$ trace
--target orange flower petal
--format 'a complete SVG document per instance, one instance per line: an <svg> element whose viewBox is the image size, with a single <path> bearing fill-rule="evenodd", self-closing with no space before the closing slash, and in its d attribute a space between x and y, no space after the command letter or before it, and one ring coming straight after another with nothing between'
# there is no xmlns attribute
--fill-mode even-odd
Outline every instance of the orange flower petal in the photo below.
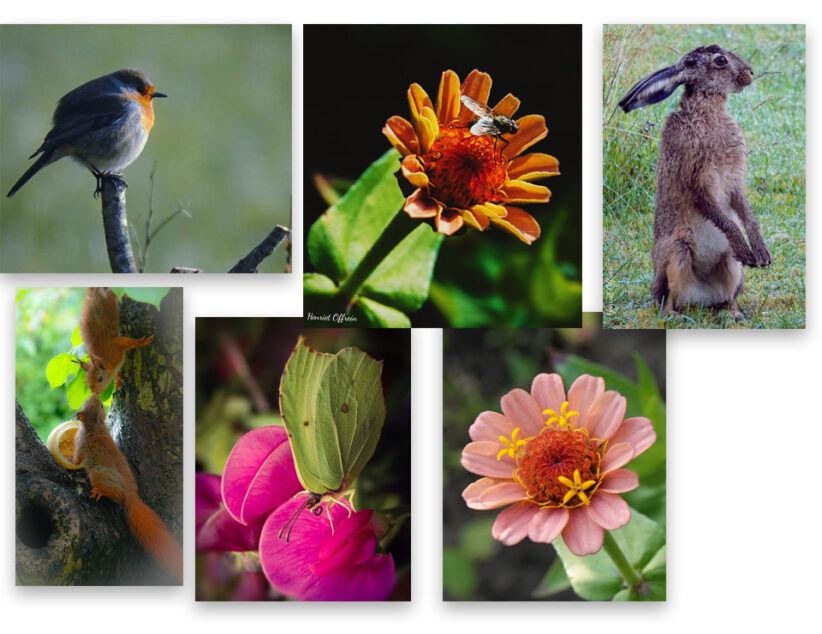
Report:
<svg viewBox="0 0 822 634"><path fill-rule="evenodd" d="M538 153L532 153L520 156L511 161L508 166L508 178L513 180L530 181L557 175L560 173L558 160L554 157L546 154Z"/></svg>
<svg viewBox="0 0 822 634"><path fill-rule="evenodd" d="M422 109L419 118L415 121L415 125L420 143L421 154L428 152L439 134L439 127L433 109L426 106Z"/></svg>
<svg viewBox="0 0 822 634"><path fill-rule="evenodd" d="M423 108L427 106L433 110L433 105L426 91L418 84L414 83L408 89L407 94L412 117L412 121L420 116Z"/></svg>
<svg viewBox="0 0 822 634"><path fill-rule="evenodd" d="M454 209L444 209L437 217L435 222L437 231L445 235L452 235L462 227L464 223L462 215L462 210Z"/></svg>
<svg viewBox="0 0 822 634"><path fill-rule="evenodd" d="M510 158L518 156L524 150L547 136L548 130L543 116L539 115L527 115L516 121L519 127L519 131L509 138L509 143L502 151L503 155Z"/></svg>
<svg viewBox="0 0 822 634"><path fill-rule="evenodd" d="M475 205L468 210L464 210L462 217L466 224L480 231L484 231L489 225L488 214L483 210L481 205Z"/></svg>
<svg viewBox="0 0 822 634"><path fill-rule="evenodd" d="M407 198L403 208L406 213L412 218L431 218L437 216L441 207L438 203L429 196L425 190L417 189Z"/></svg>
<svg viewBox="0 0 822 634"><path fill-rule="evenodd" d="M459 79L456 73L452 70L448 70L443 73L440 84L436 107L436 113L439 123L446 125L455 120L458 116L460 108L460 88Z"/></svg>
<svg viewBox="0 0 822 634"><path fill-rule="evenodd" d="M520 100L513 95L509 93L493 108L497 113L511 118L519 108L520 104Z"/></svg>
<svg viewBox="0 0 822 634"><path fill-rule="evenodd" d="M508 180L500 190L508 196L508 202L549 202L551 195L551 191L546 187L523 181L517 180Z"/></svg>
<svg viewBox="0 0 822 634"><path fill-rule="evenodd" d="M411 123L399 116L391 116L382 131L394 147L404 156L410 154L415 154L419 153L419 142L415 131Z"/></svg>
<svg viewBox="0 0 822 634"><path fill-rule="evenodd" d="M531 244L540 236L540 229L539 225L533 217L523 210L515 207L507 207L508 213L504 219L500 218L490 217L489 220L517 237L527 244Z"/></svg>
<svg viewBox="0 0 822 634"><path fill-rule="evenodd" d="M507 209L503 206L488 202L486 202L481 205L476 205L472 208L479 212L483 213L487 216L505 217L507 214Z"/></svg>
<svg viewBox="0 0 822 634"><path fill-rule="evenodd" d="M410 184L416 187L423 188L428 187L429 180L419 160L416 155L409 155L402 159L401 166L402 174Z"/></svg>
<svg viewBox="0 0 822 634"><path fill-rule="evenodd" d="M475 69L471 71L464 81L461 88L461 94L466 95L483 104L487 104L492 82L490 75L481 72ZM465 105L461 106L459 119L462 123L466 123L473 119L474 115Z"/></svg>

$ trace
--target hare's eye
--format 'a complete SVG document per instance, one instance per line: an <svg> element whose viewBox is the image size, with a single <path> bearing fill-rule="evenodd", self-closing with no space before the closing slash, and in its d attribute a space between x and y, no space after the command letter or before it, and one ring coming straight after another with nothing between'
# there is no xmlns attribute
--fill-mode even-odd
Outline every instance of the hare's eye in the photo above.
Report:
<svg viewBox="0 0 822 634"><path fill-rule="evenodd" d="M719 66L723 66L727 64L727 60L725 56L719 56L714 60L718 67Z"/></svg>

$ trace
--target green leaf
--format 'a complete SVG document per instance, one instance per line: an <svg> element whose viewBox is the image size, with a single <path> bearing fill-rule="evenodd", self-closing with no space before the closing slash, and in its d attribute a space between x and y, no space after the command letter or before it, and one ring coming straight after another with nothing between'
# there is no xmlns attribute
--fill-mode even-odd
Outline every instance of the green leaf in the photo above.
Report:
<svg viewBox="0 0 822 634"><path fill-rule="evenodd" d="M64 384L67 380L70 373L75 371L80 366L75 363L75 357L68 353L61 353L52 358L49 362L46 368L46 377L50 385L51 389Z"/></svg>
<svg viewBox="0 0 822 634"><path fill-rule="evenodd" d="M561 559L557 558L553 562L545 576L532 594L533 598L542 599L549 598L567 590L571 588L571 583L566 573Z"/></svg>
<svg viewBox="0 0 822 634"><path fill-rule="evenodd" d="M385 417L385 406L381 382L382 362L376 361L357 348L345 348L335 355L320 353L311 349L301 337L284 370L280 386L280 404L283 421L288 432L298 476L307 491L322 494L338 491L350 485L374 453Z"/></svg>
<svg viewBox="0 0 822 634"><path fill-rule="evenodd" d="M404 313L391 307L370 299L363 297L359 297L354 302L351 309L354 315L357 319L356 325L360 327L393 328L408 328L412 326L409 317Z"/></svg>
<svg viewBox="0 0 822 634"><path fill-rule="evenodd" d="M644 582L637 591L638 600L663 600L665 595L665 531L660 525L632 508L632 517L629 524L611 533L627 559L634 569L642 573ZM627 589L617 568L603 548L594 554L581 557L573 554L559 537L553 543L575 592L581 597L590 600L625 600L631 594L622 592Z"/></svg>
<svg viewBox="0 0 822 634"><path fill-rule="evenodd" d="M353 271L397 213L401 213L404 197L396 181L395 173L399 168L399 152L391 149L369 167L337 203L331 206L313 225L308 233L307 248L311 261L318 271L339 284ZM402 240L374 271L362 287L360 293L400 311L409 312L418 309L426 299L436 258L443 236L436 233L427 225L421 224Z"/></svg>
<svg viewBox="0 0 822 634"><path fill-rule="evenodd" d="M87 398L91 395L91 391L85 383L85 376L83 372L74 377L69 383L67 387L67 396L70 408L76 410L81 409L83 404Z"/></svg>
<svg viewBox="0 0 822 634"><path fill-rule="evenodd" d="M79 324L73 331L71 337L71 343L73 349L83 344L83 341L80 333L80 329Z"/></svg>
<svg viewBox="0 0 822 634"><path fill-rule="evenodd" d="M477 584L477 575L472 561L465 553L453 548L445 548L443 552L443 589L455 597L464 599L472 596L476 590Z"/></svg>

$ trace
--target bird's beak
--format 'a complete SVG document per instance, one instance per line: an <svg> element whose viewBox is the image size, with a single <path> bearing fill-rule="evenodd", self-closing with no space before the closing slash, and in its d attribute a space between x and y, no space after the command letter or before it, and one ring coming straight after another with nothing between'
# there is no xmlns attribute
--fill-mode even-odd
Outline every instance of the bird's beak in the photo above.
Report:
<svg viewBox="0 0 822 634"><path fill-rule="evenodd" d="M165 94L160 92L153 92L151 96L152 99L157 98L166 98L169 96Z"/></svg>

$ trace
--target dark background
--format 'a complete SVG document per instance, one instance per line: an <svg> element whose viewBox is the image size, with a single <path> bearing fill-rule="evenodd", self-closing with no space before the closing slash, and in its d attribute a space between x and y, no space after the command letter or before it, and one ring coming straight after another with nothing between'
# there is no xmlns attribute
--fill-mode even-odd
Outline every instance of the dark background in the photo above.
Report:
<svg viewBox="0 0 822 634"><path fill-rule="evenodd" d="M490 25L305 25L304 32L304 200L305 240L312 223L328 208L313 183L315 173L354 181L368 166L392 146L381 131L388 118L396 114L410 120L406 93L411 83L419 83L435 102L441 75L447 68L455 71L462 82L473 68L490 74L493 81L489 102L492 106L510 91L522 102L515 117L537 113L545 116L549 135L526 151L547 153L559 159L561 175L535 182L552 190L552 200L548 204L522 206L542 225L542 237L530 248L511 235L492 227L481 234L472 230L445 240L436 263L435 280L453 280L464 288L474 280L481 286L471 256L475 243L491 241L499 259L524 253L531 256L548 232L552 220L562 205L571 209L560 240L558 257L571 272L568 276L581 279L581 25L494 26ZM411 317L415 326L443 326L442 317L428 303ZM315 271L307 257L304 271Z"/></svg>

